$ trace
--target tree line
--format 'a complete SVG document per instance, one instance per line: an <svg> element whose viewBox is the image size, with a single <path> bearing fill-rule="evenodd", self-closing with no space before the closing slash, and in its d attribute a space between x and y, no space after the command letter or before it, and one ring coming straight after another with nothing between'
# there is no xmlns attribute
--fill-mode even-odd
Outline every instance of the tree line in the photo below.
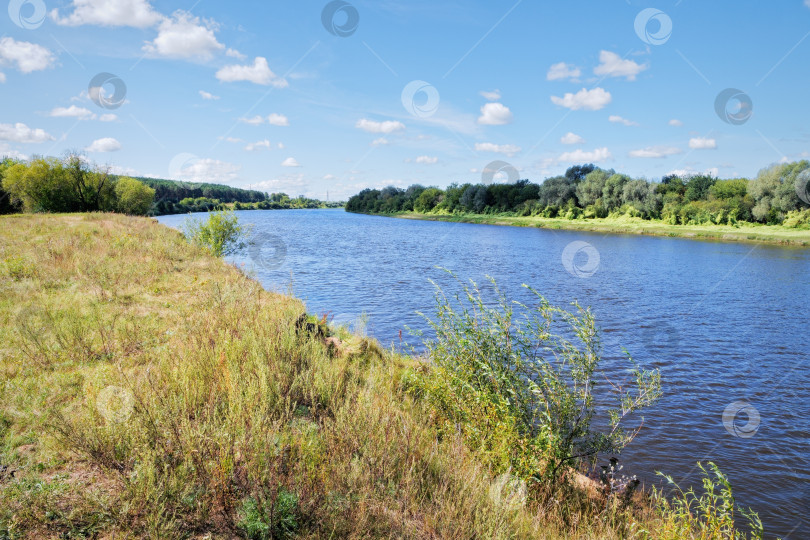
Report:
<svg viewBox="0 0 810 540"><path fill-rule="evenodd" d="M327 203L302 196L292 198L284 193L268 193L209 183L194 183L142 177L131 177L112 174L109 170L91 164L78 154L68 154L64 158L36 157L28 161L6 158L0 161L0 214L20 212L116 212L137 215L159 215L222 210L231 205L236 209L282 209L315 208L342 206L342 203Z"/></svg>
<svg viewBox="0 0 810 540"><path fill-rule="evenodd" d="M751 222L795 226L810 225L810 206L798 196L797 183L809 180L810 160L774 165L763 170L754 178L721 179L703 174L686 176L668 175L658 183L599 168L591 164L571 167L563 175L550 178L539 184L524 180L506 184L488 184L454 183L443 189L416 184L404 189L391 186L381 189L366 189L349 199L345 210L358 213L387 214L406 212L445 214L498 214L572 219L628 216L651 220L661 220L670 224L734 224L738 222Z"/></svg>

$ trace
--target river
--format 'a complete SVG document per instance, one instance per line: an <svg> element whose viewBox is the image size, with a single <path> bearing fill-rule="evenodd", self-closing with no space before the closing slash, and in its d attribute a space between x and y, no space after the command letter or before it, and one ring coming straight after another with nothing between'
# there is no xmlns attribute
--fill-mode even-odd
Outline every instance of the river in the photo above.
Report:
<svg viewBox="0 0 810 540"><path fill-rule="evenodd" d="M810 290L810 249L652 237L407 220L351 214L339 210L237 211L241 222L252 224L264 247L231 259L253 271L266 288L291 293L305 301L309 312L359 326L388 346L411 340L405 327L426 328L417 310L429 314L434 307L432 279L447 281L441 267L482 284L491 275L509 296L525 300L524 282L534 287L557 306L575 301L592 308L602 333L606 374L624 359L623 346L640 364L661 369L664 395L655 408L645 411L643 428L621 457L625 474L637 474L647 485L661 484L654 471L667 472L684 487L699 481L696 461L715 461L731 479L738 503L760 512L769 538L810 538L810 353L807 346ZM178 228L188 216L163 216L159 222Z"/></svg>

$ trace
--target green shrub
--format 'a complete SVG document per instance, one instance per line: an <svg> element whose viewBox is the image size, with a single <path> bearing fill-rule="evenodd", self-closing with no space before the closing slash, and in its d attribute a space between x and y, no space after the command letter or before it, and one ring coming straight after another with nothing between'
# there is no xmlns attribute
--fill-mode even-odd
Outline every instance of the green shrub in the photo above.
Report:
<svg viewBox="0 0 810 540"><path fill-rule="evenodd" d="M217 257L233 254L246 246L244 239L247 233L247 228L239 224L238 219L232 211L224 210L217 212L211 213L205 221L192 218L188 218L184 226L184 234L190 242L208 250Z"/></svg>
<svg viewBox="0 0 810 540"><path fill-rule="evenodd" d="M591 462L604 452L619 452L633 438L622 429L631 414L656 402L660 395L660 373L634 367L634 383L615 394L597 376L601 355L598 333L591 312L576 305L575 313L552 306L536 292L529 288L536 299L532 306L508 301L493 282L495 302L485 301L476 285L462 285L462 291L449 300L437 285L437 312L435 321L426 317L435 337L425 341L431 364L409 376L409 388L428 403L441 430L452 436L459 433L471 449L478 452L496 473L510 470L519 477L537 482L552 481L567 469ZM606 403L612 396L614 405L608 412L609 421L606 429L600 430L592 425L597 402Z"/></svg>
<svg viewBox="0 0 810 540"><path fill-rule="evenodd" d="M122 213L130 215L146 215L154 203L155 190L133 178L129 177L120 177L115 185L115 192L117 199L117 210Z"/></svg>
<svg viewBox="0 0 810 540"><path fill-rule="evenodd" d="M715 463L708 462L708 471L699 461L698 466L702 473L703 494L699 495L691 488L685 493L671 477L659 472L658 474L666 479L673 492L669 497L665 497L661 491L654 491L654 497L658 503L658 510L663 518L654 537L667 539L696 538L744 539L749 536L740 530L736 522L735 514L739 513L748 523L752 538L761 539L764 533L763 526L758 514L750 510L746 510L736 505L730 482Z"/></svg>
<svg viewBox="0 0 810 540"><path fill-rule="evenodd" d="M253 497L244 498L240 512L240 520L237 525L245 533L246 537L252 540L283 539L292 537L298 527L297 511L298 503L298 496L282 488L277 493L274 502L267 500L263 506Z"/></svg>

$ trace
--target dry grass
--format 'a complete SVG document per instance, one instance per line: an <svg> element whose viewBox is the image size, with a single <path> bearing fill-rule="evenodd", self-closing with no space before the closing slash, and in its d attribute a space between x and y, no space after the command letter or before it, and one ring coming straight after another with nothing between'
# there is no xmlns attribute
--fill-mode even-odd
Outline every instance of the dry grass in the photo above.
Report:
<svg viewBox="0 0 810 540"><path fill-rule="evenodd" d="M376 342L342 331L339 351L318 337L300 332L295 323L306 308L299 300L266 291L235 268L189 245L177 232L148 219L104 214L50 216L12 215L0 219L0 538L230 538L234 537L367 538L574 538L668 537L640 532L642 523L656 524L649 509L643 522L567 485L515 508L500 507L489 493L493 475L457 437L440 437L427 412L403 388L404 374L415 366L414 360L382 351Z"/></svg>

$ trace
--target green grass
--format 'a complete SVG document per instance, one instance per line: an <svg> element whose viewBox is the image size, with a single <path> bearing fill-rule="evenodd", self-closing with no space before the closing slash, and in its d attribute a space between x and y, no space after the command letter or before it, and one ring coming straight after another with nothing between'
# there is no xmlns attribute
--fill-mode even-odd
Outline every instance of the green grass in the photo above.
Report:
<svg viewBox="0 0 810 540"><path fill-rule="evenodd" d="M267 291L241 271L187 243L180 233L149 219L106 214L11 215L0 220L0 538L623 538L635 533L642 538L676 538L685 530L699 530L682 507L675 518L641 496L628 509L578 486L565 475L550 498L493 495L493 487L510 485L459 435L438 427L431 406L407 390L406 379L416 371L431 372L431 364L383 351L375 341L338 329L339 347L297 324L306 307L297 299Z"/></svg>
<svg viewBox="0 0 810 540"><path fill-rule="evenodd" d="M633 234L676 237L733 242L747 242L777 244L805 247L810 245L810 230L792 228L779 225L766 225L743 223L738 226L720 225L672 225L659 221L654 221L628 217L595 219L581 219L547 218L532 216L523 217L496 215L464 214L425 214L413 212L404 212L391 215L400 218L441 221L554 229L589 231L616 234Z"/></svg>

